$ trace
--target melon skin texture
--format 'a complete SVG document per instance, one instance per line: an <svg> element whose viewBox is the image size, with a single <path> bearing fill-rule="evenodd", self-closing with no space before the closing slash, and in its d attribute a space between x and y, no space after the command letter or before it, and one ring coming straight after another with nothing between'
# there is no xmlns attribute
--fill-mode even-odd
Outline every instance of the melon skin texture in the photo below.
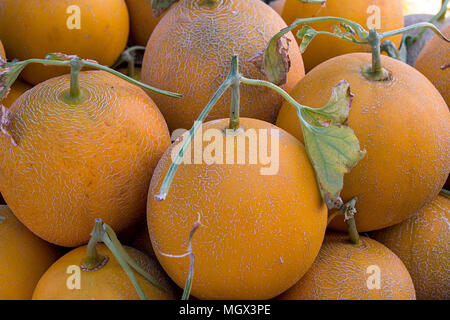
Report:
<svg viewBox="0 0 450 320"><path fill-rule="evenodd" d="M70 266L80 266L87 255L87 246L83 246L75 249L69 252L54 263L45 273L39 281L33 293L33 300L139 300L138 294L131 281L111 252L104 244L98 244L97 249L98 253L108 257L109 259L103 267L98 270L92 271L88 271L80 270L80 289L69 289L66 284L69 277L75 273L69 274L66 272ZM176 298L173 289L158 263L141 252L131 247L124 246L124 248L129 255L139 266L152 275L169 290L165 292L154 286L135 271L134 274L142 288L147 298L151 300L173 300Z"/></svg>
<svg viewBox="0 0 450 320"><path fill-rule="evenodd" d="M39 238L30 231L17 219L6 205L0 205L0 300L30 300L35 287L43 273L49 268L52 263L58 259L61 253L58 247L52 245Z"/></svg>
<svg viewBox="0 0 450 320"><path fill-rule="evenodd" d="M171 163L170 148L159 162L150 185L147 214L149 233L156 256L167 273L178 286L183 287L188 273L189 257L177 258L166 256L186 254L188 246L188 237L194 223L200 219L201 224L192 238L192 251L195 257L192 296L201 299L270 299L281 293L298 281L311 265L320 248L326 228L327 208L320 196L313 170L302 144L288 133L279 130L279 169L275 175L260 175L260 168L269 166L257 164L180 164L165 200L157 202L154 198ZM241 118L240 122L243 129L279 129L270 124L256 119ZM228 126L228 118L208 122L203 125L203 132L211 128L221 130ZM179 144L183 140L177 140L174 144ZM204 142L204 149L210 143ZM273 150L270 143L267 150Z"/></svg>
<svg viewBox="0 0 450 320"><path fill-rule="evenodd" d="M87 243L96 218L100 218L118 233L128 230L145 217L146 198L152 173L159 159L170 144L170 137L165 121L154 103L143 90L119 78L102 71L86 71L79 74L80 85L85 95L84 101L76 105L66 103L61 97L70 87L70 75L53 78L32 88L16 100L11 109L12 117L7 129L18 145L13 145L10 137L0 134L0 191L19 220L40 237L55 244L71 247Z"/></svg>
<svg viewBox="0 0 450 320"><path fill-rule="evenodd" d="M408 48L407 61L408 65L414 65L417 58L424 47L427 43L435 34L431 29L427 29L420 39ZM404 18L404 22L405 26L412 25L421 22L427 22L434 16L430 14L413 14L411 15L406 15ZM450 24L450 19L446 19L443 21L437 21L433 23L435 26L441 30ZM415 36L423 30L419 27L418 29L412 30L405 33L404 36L408 35Z"/></svg>
<svg viewBox="0 0 450 320"><path fill-rule="evenodd" d="M420 210L417 215L398 224L389 228L372 233L371 237L387 246L391 250L402 260L410 273L415 287L418 299L437 300L450 300L450 283L448 275L449 260L450 254L450 232L448 223L450 219L450 199L446 196L440 195L428 205Z"/></svg>
<svg viewBox="0 0 450 320"><path fill-rule="evenodd" d="M445 101L429 80L411 66L386 56L381 56L381 64L392 73L393 79L389 81L369 81L361 73L362 68L371 64L371 53L353 53L331 59L323 63L307 74L291 92L292 97L302 104L308 106L320 106L326 104L333 85L344 79L349 82L354 97L349 115L349 127L353 129L359 140L361 148L368 152L365 156L344 178L344 185L341 195L345 203L357 195L356 209L358 213L355 217L357 228L360 232L378 230L398 223L412 216L420 209L435 198L444 184L450 170L450 138L448 134L450 127L450 113ZM282 107L276 124L303 141L303 137L295 109L286 102ZM342 217L336 217L329 226L333 230L346 231L347 227Z"/></svg>
<svg viewBox="0 0 450 320"><path fill-rule="evenodd" d="M312 266L301 280L277 299L284 300L415 300L416 298L414 286L410 274L400 259L384 245L372 239L365 237L360 237L360 245L355 246L349 243L347 234L327 233L323 244L318 256ZM375 276L374 266L378 268L380 279L380 287L376 289L376 280L368 277Z"/></svg>
<svg viewBox="0 0 450 320"><path fill-rule="evenodd" d="M225 78L229 72L231 59L235 53L239 56L239 71L243 76L254 79L266 79L261 73L249 60L265 49L270 39L286 25L280 16L261 0L215 0L216 5L209 6L202 0L186 0L174 4L160 21L149 39L143 60L142 71L143 82L156 87L184 94L183 98L177 99L150 94L164 115L171 132L180 128L189 129ZM274 123L282 102L282 96L268 88L242 85L241 90L240 116L258 119ZM287 82L283 87L287 92L304 76L302 56L291 32L287 36L290 40L289 53L291 61L291 69L287 76ZM210 113L207 120L218 119L228 117L231 93L227 91Z"/></svg>
<svg viewBox="0 0 450 320"><path fill-rule="evenodd" d="M298 0L286 0L286 2L281 16L289 26L297 19L330 16L344 18L357 23L367 30L369 30L368 22L371 26L376 22L369 17L375 17L377 8L379 8L380 20L380 28L376 31L383 32L399 29L403 27L402 0L327 0L325 5L314 3L305 3ZM304 62L306 71L308 72L321 63L339 55L355 52L370 52L370 46L366 45L356 44L327 35L318 35L311 41L306 50L302 55ZM332 21L323 21L309 24L316 30L323 31L334 32L334 26L340 22ZM402 36L398 35L387 39L394 42L397 48L401 42ZM300 26L292 31L295 35L301 27ZM299 44L300 39L296 38Z"/></svg>

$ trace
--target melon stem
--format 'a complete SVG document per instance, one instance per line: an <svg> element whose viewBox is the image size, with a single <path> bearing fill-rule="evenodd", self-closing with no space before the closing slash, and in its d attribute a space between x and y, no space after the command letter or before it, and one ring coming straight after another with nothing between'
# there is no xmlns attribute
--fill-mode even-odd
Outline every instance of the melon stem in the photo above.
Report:
<svg viewBox="0 0 450 320"><path fill-rule="evenodd" d="M62 97L68 104L79 103L83 98L83 91L80 89L79 74L83 67L87 67L93 69L105 71L141 88L154 93L157 93L176 98L181 98L183 95L164 90L158 89L136 80L108 67L99 64L91 60L84 60L74 56L70 56L59 53L54 53L47 55L45 59L30 59L22 61L17 61L11 62L1 65L0 74L0 99L5 97L10 88L26 66L31 63L36 63L46 65L71 67L70 84L70 88L67 92L63 92Z"/></svg>
<svg viewBox="0 0 450 320"><path fill-rule="evenodd" d="M117 61L115 62L111 68L115 69L123 63L127 63L127 76L134 78L135 76L136 53L137 50L142 50L143 52L146 48L143 46L134 46L127 48L121 55Z"/></svg>
<svg viewBox="0 0 450 320"><path fill-rule="evenodd" d="M233 56L231 64L231 69L229 77L232 81L231 86L231 99L230 116L229 129L234 130L238 130L240 123L239 119L240 99L240 76L238 70L238 56Z"/></svg>
<svg viewBox="0 0 450 320"><path fill-rule="evenodd" d="M98 270L103 267L106 263L108 259L107 257L99 254L96 248L97 244L102 241L104 231L103 230L102 221L96 218L93 231L91 233L91 237L88 243L87 248L87 257L83 261L81 265L82 269L88 271Z"/></svg>
<svg viewBox="0 0 450 320"><path fill-rule="evenodd" d="M442 0L442 5L440 10L438 14L437 21L444 21L446 16L448 4L449 0Z"/></svg>
<svg viewBox="0 0 450 320"><path fill-rule="evenodd" d="M364 76L370 80L379 81L384 81L390 79L390 74L387 70L382 67L381 60L381 44L382 36L375 29L371 29L367 38L368 43L371 47L372 53L372 64L371 68L367 68L363 69Z"/></svg>
<svg viewBox="0 0 450 320"><path fill-rule="evenodd" d="M106 245L129 278L136 290L141 300L148 300L134 273L133 269L143 277L147 281L156 287L164 291L169 291L165 287L158 282L154 277L140 267L128 254L121 244L113 230L109 225L103 223L101 219L96 219L92 233L87 246L87 258L82 261L81 265L82 271L96 271L105 266L109 259L107 256L100 255L97 250L96 247L98 243L102 242Z"/></svg>
<svg viewBox="0 0 450 320"><path fill-rule="evenodd" d="M70 91L69 95L71 102L79 103L82 99L83 98L81 88L80 90L79 74L83 66L82 61L80 58L76 57L70 61L71 70L70 75Z"/></svg>
<svg viewBox="0 0 450 320"><path fill-rule="evenodd" d="M358 245L360 241L359 238L359 234L357 230L356 224L354 216L356 212L355 206L357 199L357 197L355 197L343 205L340 209L341 213L344 215L344 219L347 225L348 229L349 241L354 245Z"/></svg>

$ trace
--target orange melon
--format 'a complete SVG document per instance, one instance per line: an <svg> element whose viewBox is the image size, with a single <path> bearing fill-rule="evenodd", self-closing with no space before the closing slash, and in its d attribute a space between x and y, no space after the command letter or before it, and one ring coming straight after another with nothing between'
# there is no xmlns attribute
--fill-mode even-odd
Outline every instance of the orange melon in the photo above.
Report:
<svg viewBox="0 0 450 320"><path fill-rule="evenodd" d="M170 144L170 136L164 119L155 104L142 89L106 72L100 71L88 71L79 73L80 88L84 94L83 99L77 104L66 100L64 95L70 88L70 76L66 75L51 79L32 88L16 100L11 109L12 113L7 130L16 142L17 146L12 143L11 138L4 134L0 134L0 191L15 214L28 228L45 240L64 246L77 246L87 243L95 218L100 218L111 226L118 234L128 230L144 218L147 192L153 170L159 159Z"/></svg>
<svg viewBox="0 0 450 320"><path fill-rule="evenodd" d="M367 79L362 73L362 69L371 64L371 53L352 53L333 58L321 64L307 74L290 93L301 104L309 106L318 106L325 105L330 94L330 89L334 84L343 79L350 83L354 97L350 111L348 123L358 138L362 149L366 149L367 154L344 178L344 187L341 195L345 202L357 195L358 199L356 206L358 213L355 218L358 230L362 232L380 229L396 224L412 216L421 208L435 198L443 186L450 171L450 139L448 133L450 129L450 112L443 98L427 78L409 65L386 56L381 56L381 64L392 73L392 79L385 81L375 81ZM303 136L295 108L285 102L278 117L277 125L303 141ZM343 231L348 230L343 219L336 218L330 223L330 229Z"/></svg>
<svg viewBox="0 0 450 320"><path fill-rule="evenodd" d="M360 245L349 244L347 235L336 233L327 233L324 242L317 258L312 266L302 279L278 298L284 300L415 300L416 298L414 286L410 274L400 259L386 247L380 243L367 237L360 237ZM379 284L376 280L379 275Z"/></svg>
<svg viewBox="0 0 450 320"><path fill-rule="evenodd" d="M76 55L82 58L95 60L104 65L112 65L126 46L129 32L129 20L128 11L124 0L0 0L0 35L9 57L24 60L32 58L44 58L48 53L57 52ZM53 77L69 72L69 68L54 67L38 65L29 65L22 74L22 78L33 85Z"/></svg>
<svg viewBox="0 0 450 320"><path fill-rule="evenodd" d="M147 84L183 94L183 98L176 100L158 95L150 94L160 109L167 121L170 131L181 128L189 129L211 97L228 74L230 59L236 53L241 62L239 71L246 77L254 79L264 78L260 72L250 60L264 50L269 40L286 25L276 12L260 0L215 0L211 1L195 0L185 0L174 4L158 24L151 36L145 52L142 68L142 80ZM242 116L254 118L274 123L283 98L277 93L267 88L248 86L242 86L240 98L240 112ZM287 36L290 41L289 51L291 63L291 69L287 76L287 83L282 87L289 91L305 74L301 55L293 36L290 32ZM212 120L229 116L230 93L226 93L211 112L207 119Z"/></svg>
<svg viewBox="0 0 450 320"><path fill-rule="evenodd" d="M321 17L330 16L344 18L356 22L368 30L379 21L380 27L377 31L383 32L398 29L403 27L403 23L402 0L327 0L324 5L315 3L307 3L300 0L286 0L282 15L287 24L293 23L295 19L302 18ZM308 72L316 66L325 61L337 56L349 53L365 51L370 52L370 46L362 46L324 35L319 35L311 42L306 50L302 55L304 60L306 72ZM325 21L311 24L316 30L333 32L336 22ZM398 47L401 41L401 35L389 38ZM294 34L300 27L294 30Z"/></svg>
<svg viewBox="0 0 450 320"><path fill-rule="evenodd" d="M107 263L98 269L91 271L83 270L80 265L87 255L87 247L83 246L75 249L66 254L54 263L45 273L38 282L33 294L33 300L138 300L139 297L134 286L121 266L108 248L101 243L97 248L99 254L108 257ZM134 273L147 298L151 300L170 300L176 298L173 289L167 279L157 262L151 259L136 249L129 247L124 247L126 251L130 256L139 266L152 275L163 285L169 290L163 291L150 283L137 272ZM73 267L79 267L79 289L67 285L70 279L71 273L75 278L76 274Z"/></svg>
<svg viewBox="0 0 450 320"><path fill-rule="evenodd" d="M394 226L372 233L371 237L387 246L390 249L402 260L410 273L415 287L418 299L447 300L450 298L450 283L448 280L448 270L450 251L450 233L448 221L450 220L450 199L448 196L440 195L427 206L420 210L417 215Z"/></svg>
<svg viewBox="0 0 450 320"><path fill-rule="evenodd" d="M450 106L450 44L446 42L436 35L425 45L414 64L414 67L427 77L439 91L444 98L448 106ZM450 23L441 32L448 38L450 38ZM443 67L447 66L447 68Z"/></svg>
<svg viewBox="0 0 450 320"><path fill-rule="evenodd" d="M199 219L201 224L192 239L192 251L195 257L192 296L201 299L267 299L275 297L297 282L312 264L320 248L326 228L327 209L320 195L313 170L303 145L291 135L266 122L248 118L240 118L241 129L247 134L255 134L260 140L265 131L269 137L279 131L279 152L277 168L272 174L261 174L261 169L270 166L261 162L249 164L250 141L238 152L245 152L245 164L221 164L220 160L208 164L204 161L196 164L183 163L179 166L165 200L157 202L154 198L171 163L171 152L187 135L181 136L160 160L151 181L148 200L147 221L153 248L160 263L174 282L183 288L188 274L189 257L175 258L167 255L181 255L186 253L188 246L188 237L195 221ZM218 138L223 135L222 130L228 127L228 118L204 123L202 129L205 134L216 132ZM239 139L228 136L232 151L225 146L215 151L216 156L222 155L222 159L236 157ZM270 141L258 140L268 153L276 154L277 150L271 137ZM199 143L203 150L209 150L207 140ZM191 155L195 150L195 141L191 146ZM183 159L188 159L188 152ZM210 159L205 152L205 159Z"/></svg>
<svg viewBox="0 0 450 320"><path fill-rule="evenodd" d="M56 247L46 242L39 238L27 229L13 214L8 207L4 205L0 205L0 300L30 300L32 296L33 291L41 276L60 255L60 250Z"/></svg>
<svg viewBox="0 0 450 320"><path fill-rule="evenodd" d="M164 14L158 17L154 17L152 9L151 0L125 0L127 5L130 17L130 34L132 42L137 45L146 46L151 34L160 20Z"/></svg>

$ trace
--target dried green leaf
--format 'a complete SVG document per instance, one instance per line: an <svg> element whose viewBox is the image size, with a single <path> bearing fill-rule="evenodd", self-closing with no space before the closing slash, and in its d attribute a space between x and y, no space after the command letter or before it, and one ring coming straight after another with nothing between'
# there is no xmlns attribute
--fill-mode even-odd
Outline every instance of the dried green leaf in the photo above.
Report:
<svg viewBox="0 0 450 320"><path fill-rule="evenodd" d="M324 107L317 109L303 107L298 110L298 115L301 120L306 149L310 160L315 170L321 194L329 209L341 207L343 203L340 197L340 193L343 187L343 180L344 174L349 172L365 155L365 151L361 151L358 139L351 128L347 126L349 111L353 97L350 91L349 84L345 81L341 81L338 85L333 88L332 95L328 103Z"/></svg>
<svg viewBox="0 0 450 320"><path fill-rule="evenodd" d="M301 53L304 53L309 44L312 40L317 34L317 31L312 28L313 27L307 26L303 26L297 33L297 37L301 39L300 48Z"/></svg>
<svg viewBox="0 0 450 320"><path fill-rule="evenodd" d="M287 80L287 74L289 71L291 64L290 58L288 52L290 39L283 35L279 37L273 37L269 42L266 48L256 56L250 60L270 82L279 85L285 84Z"/></svg>

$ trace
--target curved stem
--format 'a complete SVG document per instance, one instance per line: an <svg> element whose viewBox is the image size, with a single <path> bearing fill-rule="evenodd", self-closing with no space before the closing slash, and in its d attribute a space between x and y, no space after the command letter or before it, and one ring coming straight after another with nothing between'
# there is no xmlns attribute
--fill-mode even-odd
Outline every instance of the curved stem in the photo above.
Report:
<svg viewBox="0 0 450 320"><path fill-rule="evenodd" d="M128 254L121 244L112 228L108 225L104 223L103 227L110 242L115 247L117 251L124 260L129 265L149 282L153 285L162 290L167 292L169 290L160 283L150 274L140 267Z"/></svg>
<svg viewBox="0 0 450 320"><path fill-rule="evenodd" d="M441 8L439 12L436 16L436 20L435 21L441 21L445 20L446 15L447 11L447 7L448 7L449 0L442 0L442 4ZM433 16L433 18L432 20L435 18ZM430 21L433 22L435 22L434 21Z"/></svg>
<svg viewBox="0 0 450 320"><path fill-rule="evenodd" d="M341 211L337 211L335 212L328 217L327 222L327 227L335 217L342 214L342 212Z"/></svg>
<svg viewBox="0 0 450 320"><path fill-rule="evenodd" d="M340 22L346 25L353 27L354 30L360 39L364 40L368 37L368 33L362 26L357 23L347 19L338 17L326 16L324 17L317 17L311 18L297 19L287 28L292 29L302 24L319 22L330 21ZM352 40L348 39L346 39L350 41Z"/></svg>
<svg viewBox="0 0 450 320"><path fill-rule="evenodd" d="M166 197L172 181L184 154L189 146L195 134L213 107L218 101L224 93L232 84L233 80L229 74L224 82L220 86L211 99L205 107L195 122L193 126L189 131L188 137L183 140L182 145L180 149L172 163L163 181L159 191L155 196L155 201L163 201Z"/></svg>
<svg viewBox="0 0 450 320"><path fill-rule="evenodd" d="M292 105L298 109L304 108L304 106L300 104L293 98L284 90L278 86L270 82L263 80L250 79L246 78L243 76L240 77L240 82L245 84L257 86L264 86L272 89L278 93Z"/></svg>
<svg viewBox="0 0 450 320"><path fill-rule="evenodd" d="M420 22L403 28L387 32L381 33L380 35L381 39L383 39L397 35L402 34L411 30L419 28L427 28L431 29L434 33L441 37L444 41L449 42L450 42L450 40L445 37L437 27L433 24L429 22Z"/></svg>
<svg viewBox="0 0 450 320"><path fill-rule="evenodd" d="M72 66L71 79L71 84L70 93L66 96L70 100L74 100L74 97L80 97L82 93L79 90L78 74L82 67L87 67L100 70L105 71L142 88L149 91L177 98L182 98L181 94L170 92L152 87L125 75L117 71L89 60L84 60L74 56L69 56L61 54L50 54L44 59L32 59L16 62L6 63L0 70L0 99L5 94L15 81L22 70L30 63L39 63L44 65L63 66Z"/></svg>
<svg viewBox="0 0 450 320"><path fill-rule="evenodd" d="M240 76L238 70L238 57L234 56L231 63L230 78L232 80L231 87L231 95L232 93L231 102L229 127L229 129L234 130L238 129L240 123L239 119L240 99Z"/></svg>
<svg viewBox="0 0 450 320"><path fill-rule="evenodd" d="M127 64L127 75L132 78L136 77L135 76L135 66L136 52L137 50L141 50L145 51L146 48L143 46L133 46L128 48L121 54L121 55L117 61L113 64L112 69L115 69L123 63L126 62Z"/></svg>
<svg viewBox="0 0 450 320"><path fill-rule="evenodd" d="M386 52L389 56L393 58L398 59L400 58L400 53L393 42L389 40L384 40L381 44L380 48L381 52Z"/></svg>
<svg viewBox="0 0 450 320"><path fill-rule="evenodd" d="M133 269L146 279L151 284L164 291L168 291L169 290L162 285L151 275L145 271L130 257L117 238L117 237L112 228L108 225L103 223L101 219L96 219L95 221L94 228L91 234L91 238L87 246L88 256L81 264L82 270L87 271L96 271L103 267L109 259L108 257L98 254L96 246L99 242L103 242L108 248L126 273L133 284L140 298L144 300L147 299L143 290L136 278Z"/></svg>
<svg viewBox="0 0 450 320"><path fill-rule="evenodd" d="M137 292L141 300L147 300L147 298L142 288L136 278L133 271L132 272L131 268L126 262L120 254L117 249L112 243L108 237L104 237L103 241L105 244L113 254L127 275L131 281Z"/></svg>
<svg viewBox="0 0 450 320"><path fill-rule="evenodd" d="M172 97L179 98L184 97L182 96L184 95L160 89L154 88L134 79L108 67L87 61L83 61L84 66L108 72L118 77L138 86L144 89L152 92L161 94Z"/></svg>

